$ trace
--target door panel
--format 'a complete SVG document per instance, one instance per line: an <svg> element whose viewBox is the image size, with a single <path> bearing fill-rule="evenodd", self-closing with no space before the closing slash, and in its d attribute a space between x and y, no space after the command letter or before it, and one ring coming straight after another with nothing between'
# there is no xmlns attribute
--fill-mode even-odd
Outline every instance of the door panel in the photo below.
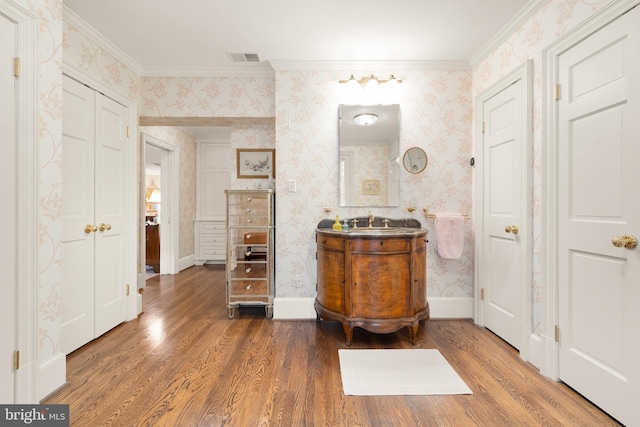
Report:
<svg viewBox="0 0 640 427"><path fill-rule="evenodd" d="M96 235L96 276L95 280L96 300L95 334L98 336L126 320L126 303L124 271L126 259L128 255L125 236L124 205L125 150L127 141L126 131L127 125L127 108L100 94L96 94L96 182L95 193L96 223L99 229ZM106 229L102 230L101 224L105 224Z"/></svg>
<svg viewBox="0 0 640 427"><path fill-rule="evenodd" d="M522 172L521 168L524 142L522 138L521 89L522 82L519 80L485 102L483 106L485 129L483 145L483 158L486 165L484 172L483 199L484 213L483 259L481 273L481 282L484 290L483 313L483 325L518 349L520 345L519 331L521 319L521 277L522 273L521 256L522 246L518 234L506 231L505 227L514 225L522 229Z"/></svg>
<svg viewBox="0 0 640 427"><path fill-rule="evenodd" d="M95 231L85 232L85 226L94 226L94 108L95 104L94 91L68 77L64 77L63 90L62 153L62 186L63 190L62 211L62 277L60 314L61 312L61 348L66 355L94 338L94 249Z"/></svg>
<svg viewBox="0 0 640 427"><path fill-rule="evenodd" d="M559 165L559 324L560 330L559 377L565 382L623 423L632 424L640 419L640 411L636 401L640 391L640 371L636 360L640 347L640 285L640 250L613 246L612 238L627 234L640 236L640 205L637 195L640 174L637 164L640 154L638 139L640 132L640 61L637 54L640 50L640 10L636 8L584 40L560 56L558 74L562 92L558 105Z"/></svg>

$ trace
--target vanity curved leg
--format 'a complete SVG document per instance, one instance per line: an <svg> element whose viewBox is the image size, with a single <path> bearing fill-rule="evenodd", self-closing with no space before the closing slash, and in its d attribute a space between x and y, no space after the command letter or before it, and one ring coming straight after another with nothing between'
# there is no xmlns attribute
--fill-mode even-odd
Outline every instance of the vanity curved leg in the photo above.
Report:
<svg viewBox="0 0 640 427"><path fill-rule="evenodd" d="M419 322L414 322L412 325L408 326L409 338L409 340L412 345L416 345L417 334L420 324Z"/></svg>
<svg viewBox="0 0 640 427"><path fill-rule="evenodd" d="M345 334L346 341L346 345L350 347L351 343L353 332L353 327L349 324L347 322L343 322L343 327Z"/></svg>
<svg viewBox="0 0 640 427"><path fill-rule="evenodd" d="M229 319L233 319L235 316L235 306L228 306L228 317Z"/></svg>

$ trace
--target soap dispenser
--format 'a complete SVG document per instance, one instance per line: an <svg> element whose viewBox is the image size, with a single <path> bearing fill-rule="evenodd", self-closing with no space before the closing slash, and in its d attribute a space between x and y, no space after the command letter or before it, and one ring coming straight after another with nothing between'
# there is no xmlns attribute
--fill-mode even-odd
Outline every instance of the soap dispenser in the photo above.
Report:
<svg viewBox="0 0 640 427"><path fill-rule="evenodd" d="M333 225L332 226L333 230L342 230L342 225L339 220L339 216L337 215L336 214L336 219Z"/></svg>

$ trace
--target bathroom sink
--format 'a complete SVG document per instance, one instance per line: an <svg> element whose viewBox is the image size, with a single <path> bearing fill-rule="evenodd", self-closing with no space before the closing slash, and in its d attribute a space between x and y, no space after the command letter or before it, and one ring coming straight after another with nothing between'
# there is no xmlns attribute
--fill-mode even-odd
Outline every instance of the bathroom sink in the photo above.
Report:
<svg viewBox="0 0 640 427"><path fill-rule="evenodd" d="M358 228L352 228L344 231L353 234L395 234L412 233L420 230L420 228L389 227L360 227Z"/></svg>

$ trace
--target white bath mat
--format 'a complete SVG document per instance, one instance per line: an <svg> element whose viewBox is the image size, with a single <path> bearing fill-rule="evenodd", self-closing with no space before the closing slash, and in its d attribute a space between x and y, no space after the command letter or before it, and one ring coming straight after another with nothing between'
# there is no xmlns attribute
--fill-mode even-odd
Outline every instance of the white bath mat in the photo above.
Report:
<svg viewBox="0 0 640 427"><path fill-rule="evenodd" d="M471 394L473 393L437 349L370 349L358 350L338 349L344 395L436 395Z"/></svg>

